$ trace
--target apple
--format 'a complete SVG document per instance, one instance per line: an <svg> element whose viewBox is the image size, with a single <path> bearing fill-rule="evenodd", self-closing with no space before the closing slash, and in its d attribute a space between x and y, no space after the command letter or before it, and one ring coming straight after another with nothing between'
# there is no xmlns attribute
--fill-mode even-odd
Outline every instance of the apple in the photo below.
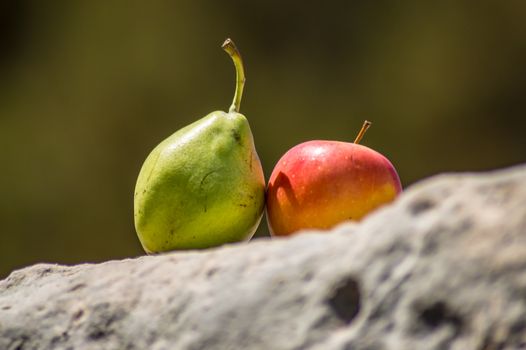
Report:
<svg viewBox="0 0 526 350"><path fill-rule="evenodd" d="M302 143L289 150L277 163L270 177L266 195L267 222L272 236L286 236L303 229L328 229L346 220L358 221L375 209L395 199L402 189L399 177L393 165L385 156L370 148L358 144L371 123L366 120L354 142L355 143L323 140L315 140Z"/></svg>

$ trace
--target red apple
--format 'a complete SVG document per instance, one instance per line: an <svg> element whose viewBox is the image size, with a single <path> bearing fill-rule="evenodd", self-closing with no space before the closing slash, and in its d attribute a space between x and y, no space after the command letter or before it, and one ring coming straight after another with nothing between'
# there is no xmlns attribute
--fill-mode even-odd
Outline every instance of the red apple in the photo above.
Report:
<svg viewBox="0 0 526 350"><path fill-rule="evenodd" d="M272 173L268 185L266 201L267 205L267 218L271 234L277 236L289 235L299 230L308 228L327 229L346 220L359 220L374 209L395 199L402 189L399 177L393 165L385 156L367 147L358 144L371 122L366 121L354 143L318 140L305 142L292 148L279 160Z"/></svg>

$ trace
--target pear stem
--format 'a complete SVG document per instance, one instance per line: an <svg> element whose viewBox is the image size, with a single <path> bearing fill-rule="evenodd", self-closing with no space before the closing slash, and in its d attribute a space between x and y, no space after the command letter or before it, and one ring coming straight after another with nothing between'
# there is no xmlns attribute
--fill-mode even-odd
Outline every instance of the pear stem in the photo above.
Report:
<svg viewBox="0 0 526 350"><path fill-rule="evenodd" d="M359 132L354 141L355 144L359 144L359 143L363 137L368 128L370 127L372 123L369 121L365 120L360 131Z"/></svg>
<svg viewBox="0 0 526 350"><path fill-rule="evenodd" d="M223 50L227 52L233 61L235 67L236 73L236 86L235 93L232 104L229 109L229 112L239 112L244 86L246 80L244 71L243 62L239 51L233 41L229 38L227 38L222 45Z"/></svg>

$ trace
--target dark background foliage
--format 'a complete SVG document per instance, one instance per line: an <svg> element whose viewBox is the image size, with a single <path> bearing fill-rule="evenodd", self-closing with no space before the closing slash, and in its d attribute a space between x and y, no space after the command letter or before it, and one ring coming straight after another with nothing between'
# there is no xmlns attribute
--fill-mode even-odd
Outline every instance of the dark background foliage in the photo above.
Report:
<svg viewBox="0 0 526 350"><path fill-rule="evenodd" d="M374 121L363 143L385 154L395 164L405 187L425 177L442 172L494 169L526 161L526 1L450 1L432 2L410 1L210 1L53 1L5 0L0 5L0 277L11 270L36 262L80 263L135 256L143 253L133 228L133 189L140 166L152 147L173 132L212 111L229 107L234 89L233 64L219 46L228 35L235 40L246 62L247 83L241 111L249 118L267 179L275 163L291 146L310 139L353 140L364 119ZM266 235L266 224L263 220L257 236Z"/></svg>

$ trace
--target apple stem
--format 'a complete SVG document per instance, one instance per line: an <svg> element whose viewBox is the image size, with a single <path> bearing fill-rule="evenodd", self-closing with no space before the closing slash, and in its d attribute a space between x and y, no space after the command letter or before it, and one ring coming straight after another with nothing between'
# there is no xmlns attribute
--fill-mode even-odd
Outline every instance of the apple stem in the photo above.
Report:
<svg viewBox="0 0 526 350"><path fill-rule="evenodd" d="M368 128L370 127L372 123L369 121L365 120L360 131L359 132L354 141L355 144L359 144L359 143L363 137Z"/></svg>
<svg viewBox="0 0 526 350"><path fill-rule="evenodd" d="M243 91L244 85L246 80L244 71L243 62L239 51L231 38L227 38L222 45L223 50L227 52L233 61L235 67L236 73L236 86L235 93L232 104L229 109L229 112L239 112Z"/></svg>

